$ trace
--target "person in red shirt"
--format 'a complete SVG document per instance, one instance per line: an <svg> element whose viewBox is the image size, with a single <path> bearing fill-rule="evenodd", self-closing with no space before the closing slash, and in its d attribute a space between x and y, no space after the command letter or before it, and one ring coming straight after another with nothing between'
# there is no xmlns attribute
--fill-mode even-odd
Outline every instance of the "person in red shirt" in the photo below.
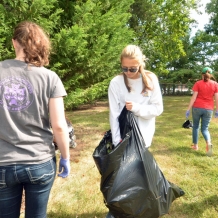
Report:
<svg viewBox="0 0 218 218"><path fill-rule="evenodd" d="M192 149L197 150L198 150L198 142L199 124L201 120L201 132L206 142L206 155L208 156L212 156L212 150L211 137L208 128L213 114L214 106L214 99L215 97L216 104L216 108L215 117L218 117L218 85L214 78L212 74L213 72L211 68L207 67L205 67L202 71L202 79L196 82L192 88L193 92L188 108L186 112L186 118L188 118L190 114L190 109L192 108L193 127L192 132L192 141L193 139Z"/></svg>

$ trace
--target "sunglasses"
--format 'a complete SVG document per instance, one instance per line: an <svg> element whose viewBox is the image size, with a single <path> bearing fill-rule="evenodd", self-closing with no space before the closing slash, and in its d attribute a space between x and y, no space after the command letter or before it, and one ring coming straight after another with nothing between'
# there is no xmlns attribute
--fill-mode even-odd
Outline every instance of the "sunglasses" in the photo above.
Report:
<svg viewBox="0 0 218 218"><path fill-rule="evenodd" d="M122 72L127 73L129 71L132 73L134 73L138 71L139 69L139 67L130 67L132 68L125 67L121 67Z"/></svg>

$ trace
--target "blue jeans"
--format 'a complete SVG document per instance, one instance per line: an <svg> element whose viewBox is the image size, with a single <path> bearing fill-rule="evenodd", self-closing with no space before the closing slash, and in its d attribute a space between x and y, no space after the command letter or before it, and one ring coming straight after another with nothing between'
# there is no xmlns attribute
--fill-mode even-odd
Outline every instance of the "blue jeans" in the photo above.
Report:
<svg viewBox="0 0 218 218"><path fill-rule="evenodd" d="M210 134L208 129L210 122L211 119L213 114L213 110L204 109L200 108L192 108L193 127L192 132L192 136L193 142L194 144L198 144L199 125L201 119L201 132L206 142L210 143L211 141L211 139Z"/></svg>
<svg viewBox="0 0 218 218"><path fill-rule="evenodd" d="M45 218L50 191L54 181L56 173L56 157L46 162L41 164L23 165L14 165L0 166L0 218L19 218L20 214L21 203L23 190L24 188L25 192L25 218Z"/></svg>

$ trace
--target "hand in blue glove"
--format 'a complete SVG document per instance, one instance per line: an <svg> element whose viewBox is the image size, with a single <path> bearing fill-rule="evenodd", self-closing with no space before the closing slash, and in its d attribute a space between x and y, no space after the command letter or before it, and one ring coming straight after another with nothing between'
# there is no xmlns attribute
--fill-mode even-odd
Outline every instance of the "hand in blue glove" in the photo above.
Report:
<svg viewBox="0 0 218 218"><path fill-rule="evenodd" d="M188 118L190 114L190 110L187 110L186 113L186 120Z"/></svg>
<svg viewBox="0 0 218 218"><path fill-rule="evenodd" d="M216 111L215 114L215 118L218 118L218 111Z"/></svg>
<svg viewBox="0 0 218 218"><path fill-rule="evenodd" d="M70 171L70 160L68 159L63 159L61 156L59 163L59 173L61 173L57 175L63 178L65 178L69 175Z"/></svg>

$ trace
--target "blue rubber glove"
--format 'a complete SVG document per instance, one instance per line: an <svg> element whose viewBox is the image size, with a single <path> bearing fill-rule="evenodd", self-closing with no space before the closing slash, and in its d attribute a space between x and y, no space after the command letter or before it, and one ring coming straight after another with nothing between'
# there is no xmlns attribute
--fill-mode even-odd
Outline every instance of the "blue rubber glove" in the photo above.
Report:
<svg viewBox="0 0 218 218"><path fill-rule="evenodd" d="M69 175L70 171L70 160L68 159L64 159L61 157L60 156L59 167L59 173L61 173L57 175L60 177L65 178Z"/></svg>
<svg viewBox="0 0 218 218"><path fill-rule="evenodd" d="M218 111L216 111L215 114L215 118L218 118Z"/></svg>
<svg viewBox="0 0 218 218"><path fill-rule="evenodd" d="M186 120L188 118L190 114L190 110L187 110L186 113Z"/></svg>

